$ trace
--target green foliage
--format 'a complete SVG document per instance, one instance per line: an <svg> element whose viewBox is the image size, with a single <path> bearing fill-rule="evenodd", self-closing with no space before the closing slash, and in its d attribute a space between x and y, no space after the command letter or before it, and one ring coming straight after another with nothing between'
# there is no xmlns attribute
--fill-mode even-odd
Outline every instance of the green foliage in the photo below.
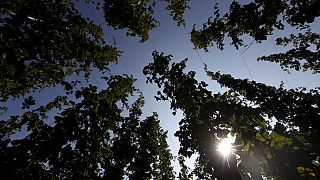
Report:
<svg viewBox="0 0 320 180"><path fill-rule="evenodd" d="M176 21L178 25L184 25L186 24L184 19L183 16L183 15L186 10L186 9L191 8L188 6L188 2L191 0L161 0L169 3L169 4L166 9L170 11L170 15L172 16L173 20L175 20Z"/></svg>
<svg viewBox="0 0 320 180"><path fill-rule="evenodd" d="M320 119L319 115L320 95L319 90L311 90L307 93L305 89L299 90L286 90L281 87L277 89L263 84L252 81L235 79L231 76L207 71L209 76L223 86L230 88L231 92L236 93L247 101L257 106L261 110L261 114L270 118L274 117L278 121L271 130L256 134L256 138L267 146L265 153L266 156L264 162L265 166L272 174L266 173L266 169L262 170L270 177L279 177L284 179L293 178L297 168L302 167L310 169L308 175L302 173L298 170L299 174L307 178L319 178L319 174L320 169L312 163L318 159L319 155L319 123L316 119Z"/></svg>
<svg viewBox="0 0 320 180"><path fill-rule="evenodd" d="M192 179L191 175L192 176L189 172L189 170L187 166L185 164L185 160L183 156L179 156L178 158L179 164L181 168L179 174L179 176L178 176L180 180L190 180Z"/></svg>
<svg viewBox="0 0 320 180"><path fill-rule="evenodd" d="M289 37L279 38L276 39L278 45L287 46L291 44L295 47L283 53L274 54L267 56L260 57L258 60L260 60L279 63L283 69L292 68L298 71L303 69L303 71L310 70L314 73L320 73L320 65L319 61L320 53L320 34L313 32L312 33L310 29L303 34L299 33L298 35L291 34Z"/></svg>
<svg viewBox="0 0 320 180"><path fill-rule="evenodd" d="M106 90L97 93L97 87L90 85L76 92L77 98L82 100L78 103L69 101L64 104L66 108L58 115L54 116L54 122L52 126L45 122L41 115L42 110L40 109L24 113L21 117L13 117L9 120L1 122L0 131L1 129L1 165L5 177L10 177L16 179L122 179L125 175L131 179L142 179L140 177L160 179L174 179L173 169L171 165L172 156L169 151L166 141L166 133L161 128L156 114L143 120L140 120L143 98L141 95L130 107L127 102L128 95L135 92L132 78L120 76L116 76L107 81L109 86ZM25 124L28 130L26 137L19 139L12 139L10 136L14 130L19 130ZM122 101L127 109L119 108L117 104ZM129 112L128 116L121 115L126 111ZM43 107L47 111L50 107Z"/></svg>
<svg viewBox="0 0 320 180"><path fill-rule="evenodd" d="M255 41L259 42L267 39L267 36L271 34L275 29L283 30L284 26L284 21L293 26L297 26L303 28L308 26L308 24L313 22L315 18L320 15L319 11L320 1L316 0L310 0L306 1L302 0L289 0L291 1L280 0L272 1L263 0L259 1L250 2L247 4L241 4L240 2L234 1L230 4L230 10L221 17L219 8L217 3L215 6L214 16L209 18L207 24L206 22L201 30L197 30L194 28L191 34L192 36L192 41L197 48L202 48L206 49L214 43L216 43L221 50L224 44L223 45L224 36L226 35L232 39L232 44L237 48L243 44L241 37L242 35L247 34L254 38Z"/></svg>
<svg viewBox="0 0 320 180"><path fill-rule="evenodd" d="M176 21L178 25L185 25L185 20L183 19L183 15L188 6L188 0L104 0L104 16L107 23L113 27L117 29L123 29L127 28L128 32L127 34L131 36L139 36L142 42L146 41L149 37L149 31L159 26L159 22L153 17L154 9L158 1L164 1L168 3L166 9L170 11L170 16Z"/></svg>
<svg viewBox="0 0 320 180"><path fill-rule="evenodd" d="M78 74L83 71L86 77L89 77L91 66L95 67L102 71L106 71L108 63L116 61L120 53L117 49L106 44L103 38L103 32L101 28L88 19L83 18L72 1L65 0L58 3L54 1L39 2L25 1L4 1L0 3L1 7L0 12L0 67L2 72L0 75L0 100L6 102L9 97L17 98L37 89L53 86L64 83L66 77L74 73ZM141 41L147 40L149 31L157 26L158 22L153 18L153 11L157 1L143 0L124 0L110 1L106 0L103 7L105 19L108 24L117 29L121 29L128 28L128 34L141 37ZM187 0L179 1L165 0L168 3L167 8L175 21L179 24L185 23L182 16L187 6ZM93 0L86 1L86 3L96 5L98 10L101 3Z"/></svg>
<svg viewBox="0 0 320 180"><path fill-rule="evenodd" d="M257 41L265 40L267 35L275 28L282 29L283 25L281 21L277 21L277 16L284 11L286 7L286 3L279 0L277 1L257 1L242 5L238 1L233 1L230 6L229 12L227 12L224 16L220 17L220 11L217 3L215 9L214 17L209 18L207 23L204 25L203 29L198 31L194 28L191 34L192 36L192 41L197 48L205 48L207 51L207 47L213 45L212 41L216 43L220 49L223 49L223 45L224 36L226 35L232 39L232 44L237 48L244 44L240 38L244 34L248 34L254 38ZM201 42L203 40L206 42Z"/></svg>
<svg viewBox="0 0 320 180"><path fill-rule="evenodd" d="M22 109L28 109L31 107L29 106L35 105L35 100L32 96L28 96L30 97L26 98L22 104L23 105Z"/></svg>
<svg viewBox="0 0 320 180"><path fill-rule="evenodd" d="M122 76L114 76L108 80L108 89L98 92L96 86L89 85L81 90L73 91L79 81L66 81L67 76L83 73L88 79L92 67L105 72L109 63L116 61L120 53L117 49L106 44L103 38L103 30L88 19L82 17L73 1L37 1L5 1L0 3L0 50L0 66L1 70L0 79L0 100L5 103L10 97L16 99L30 92L59 84L63 86L68 96L58 96L46 105L37 107L35 99L31 96L25 98L21 108L27 110L20 116L13 116L8 119L0 121L0 154L1 165L5 177L10 177L14 179L122 179L126 177L133 179L174 179L173 169L171 165L172 158L166 141L167 133L161 129L158 118L156 114L144 120L140 120L143 97L139 97L137 101L130 105L127 98L137 92L133 85L135 79ZM103 6L105 19L109 25L117 29L128 28L128 35L140 36L142 41L147 40L149 31L157 26L158 22L153 17L153 10L157 1L105 1ZM167 0L167 8L175 21L180 25L184 23L182 15L187 7L187 1L175 1ZM93 4L99 10L102 3L92 0L85 0L88 5ZM19 139L12 138L21 131L26 136ZM76 101L68 99L72 96L76 97ZM1 106L1 110L5 112L6 108Z"/></svg>
<svg viewBox="0 0 320 180"><path fill-rule="evenodd" d="M173 169L171 166L172 155L169 153L168 148L169 148L166 142L167 132L164 132L161 128L156 114L153 116L149 117L144 121L140 123L140 128L138 131L139 136L138 141L139 145L139 149L137 149L137 155L135 158L134 162L130 165L129 169L134 172L128 177L131 179L154 179L158 180L165 179L174 179Z"/></svg>
<svg viewBox="0 0 320 180"><path fill-rule="evenodd" d="M230 92L236 92L250 102L257 104L261 108L265 109L265 113L269 118L274 117L279 121L289 125L292 127L298 127L300 132L306 133L310 133L318 136L319 132L319 125L316 119L320 118L319 110L320 102L320 95L319 90L311 90L307 93L305 89L299 90L286 90L281 87L277 89L277 88L265 85L261 83L257 83L254 81L251 82L247 80L235 79L230 75L223 75L218 72L214 73L207 70L208 75L214 80L223 86L230 88ZM280 129L285 129L283 128L277 128Z"/></svg>
<svg viewBox="0 0 320 180"><path fill-rule="evenodd" d="M101 70L105 71L109 63L115 61L120 54L116 48L106 45L103 39L103 34L102 29L90 21L81 16L72 1L65 0L58 3L54 1L39 2L27 1L2 1L0 4L0 66L1 71L0 78L0 101L6 102L11 95L14 99L33 90L40 89L58 84L64 81L66 76L76 73L84 72L87 78L90 73L90 67L93 66Z"/></svg>
<svg viewBox="0 0 320 180"><path fill-rule="evenodd" d="M104 0L104 16L107 23L115 28L120 29L128 28L128 35L136 36L136 35L141 37L141 41L147 40L149 36L148 33L153 28L157 27L158 23L153 16L153 9L156 4L155 1L145 0Z"/></svg>
<svg viewBox="0 0 320 180"><path fill-rule="evenodd" d="M115 48L105 43L102 29L91 21L82 17L73 1L12 1L4 0L0 5L0 101L5 102L10 98L15 99L38 89L62 84L67 96L58 96L45 105L37 107L35 98L28 95L22 103L23 114L0 121L0 159L3 176L14 179L175 179L171 164L172 158L166 139L168 134L161 127L157 114L141 119L144 98L140 95L135 102L130 103L129 99L140 92L133 86L135 80L128 76L103 77L107 82L107 89L99 91L97 87L91 84L79 90L73 90L79 81L66 81L68 75L84 73L87 79L93 67L105 72L109 63L115 62L121 53ZM318 89L313 90L276 88L252 81L233 78L232 76L206 70L209 77L228 90L223 93L214 93L207 89L208 84L196 80L196 71L185 72L187 58L178 63L171 63L172 56L154 51L153 56L154 62L145 67L143 72L147 77L147 83L155 83L160 89L155 96L156 100L170 101L170 107L175 115L177 110L183 110L183 117L179 123L179 129L175 134L181 143L179 151L180 179L264 179L320 179L319 150L320 127L319 120L320 93ZM206 49L215 43L221 51L224 46L225 36L231 38L231 44L237 48L244 45L242 35L248 35L258 42L265 40L276 30L285 30L285 23L302 30L307 28L320 14L320 0L279 0L273 1L257 0L246 4L233 1L228 12L221 16L218 4L214 5L214 15L198 31L195 26L191 33L191 40L197 48ZM141 37L141 42L149 39L149 32L158 26L159 22L153 16L157 3L164 2L174 21L179 25L185 25L183 15L188 7L189 0L104 0L104 4L95 0L84 0L89 5L95 5L98 11L102 5L105 21L114 29L127 29L128 35ZM315 73L319 73L319 34L308 29L305 32L277 39L277 45L288 46L293 45L293 49L286 52L260 57L259 60L281 63L281 68L293 68L297 70L311 70ZM217 154L216 147L220 140L230 134L236 137L234 151L228 158L228 162ZM185 164L185 159L195 154L199 155L192 171ZM14 138L22 130L24 137ZM7 108L0 106L2 112Z"/></svg>
<svg viewBox="0 0 320 180"><path fill-rule="evenodd" d="M201 179L228 179L246 177L249 172L253 179L262 179L262 175L266 177L280 179L290 179L298 177L305 178L320 178L320 169L315 163L318 159L320 153L319 134L319 97L319 91L315 90L308 92L301 90L286 90L281 87L278 89L246 80L235 79L231 76L207 71L208 75L222 85L230 89L222 94L214 94L206 88L206 83L195 80L195 72L184 73L186 59L178 63L170 63L172 56L167 56L162 53L153 52L154 62L145 67L144 71L149 83L154 83L163 89L155 98L159 100L170 100L172 110L181 109L184 113L183 119L179 122L180 128L175 134L179 139L181 146L179 152L183 157L189 157L193 154L199 154L196 167L191 173ZM217 154L215 147L218 143L220 138L226 137L230 133L235 136L235 155L229 157L230 168L223 166L224 162ZM278 122L273 126L267 121L274 117ZM185 167L180 176L187 177ZM307 173L296 168L308 168Z"/></svg>
<svg viewBox="0 0 320 180"><path fill-rule="evenodd" d="M194 44L196 48L202 48L208 52L208 47L215 45L221 50L224 48L224 41L225 37L231 38L231 44L237 48L244 45L242 38L243 35L248 35L254 39L254 41L259 42L263 41L276 30L284 30L286 23L300 29L308 28L310 24L314 21L316 17L320 16L320 0L278 0L274 1L262 0L260 1L256 1L245 4L235 1L230 4L230 9L222 17L217 3L215 6L214 16L209 18L202 28L198 30L194 27L191 33L191 40ZM277 45L286 45L293 42L295 48L290 50L285 53L281 53L259 58L261 60L280 63L282 68L294 68L296 71L301 69L306 70L310 69L315 73L319 73L319 63L318 59L319 55L319 34L307 31L306 34L292 35L288 38L277 38ZM315 51L309 48L312 43L316 46Z"/></svg>
<svg viewBox="0 0 320 180"><path fill-rule="evenodd" d="M178 137L181 144L179 152L182 156L189 157L193 154L198 153L199 157L198 162L200 167L195 169L194 174L197 175L203 174L199 178L204 177L216 178L231 177L238 174L229 173L225 172L221 166L222 162L217 159L210 159L213 157L218 156L214 146L218 141L217 137L226 137L228 132L225 128L219 128L220 124L219 121L224 124L228 124L228 118L220 116L220 114L227 115L233 107L230 105L225 107L227 99L224 97L217 94L213 95L205 87L208 85L203 82L198 83L194 78L195 76L195 72L183 73L186 59L179 63L173 63L171 67L169 67L171 56L165 56L163 53L153 52L154 62L145 67L144 72L147 76L149 82L153 82L163 89L163 93L159 92L157 98L160 100L171 100L171 109L175 110L180 109L184 112L185 116L179 123L180 128L174 135ZM185 170L180 176L187 177ZM220 111L226 111L225 114ZM217 116L217 120L213 118ZM235 168L233 172L237 172ZM204 174L208 172L208 176ZM238 176L233 177L239 177L239 173Z"/></svg>

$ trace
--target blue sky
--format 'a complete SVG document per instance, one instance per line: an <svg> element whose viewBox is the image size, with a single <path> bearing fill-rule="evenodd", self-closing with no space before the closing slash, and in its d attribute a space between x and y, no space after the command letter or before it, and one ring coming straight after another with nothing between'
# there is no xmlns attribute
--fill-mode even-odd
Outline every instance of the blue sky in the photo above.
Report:
<svg viewBox="0 0 320 180"><path fill-rule="evenodd" d="M270 36L267 41L259 44L253 43L247 51L243 53L243 60L240 53L246 48L241 48L239 51L228 45L226 38L225 49L221 51L214 47L209 48L209 52L205 52L201 50L196 51L193 47L188 33L190 32L194 23L199 29L202 25L213 12L213 0L195 0L190 2L191 9L187 10L185 14L186 24L186 30L182 27L178 27L174 21L169 16L169 12L164 10L165 4L160 2L156 9L155 14L156 19L160 21L160 26L150 32L150 40L143 43L139 43L139 38L127 37L125 31L114 30L106 26L106 22L102 25L105 30L105 38L108 43L112 43L115 38L117 48L123 51L123 55L121 56L117 65L110 65L111 74L131 74L137 79L136 86L143 91L147 104L144 108L145 116L152 115L152 111L158 112L162 128L168 131L168 142L174 156L177 156L179 145L178 141L173 135L178 128L178 123L182 117L182 113L178 112L176 116L173 116L168 102L157 102L153 97L158 90L156 85L145 84L146 79L142 72L143 67L152 61L152 51L156 49L158 51L173 55L173 60L178 61L188 57L187 70L193 70L197 72L197 79L206 81L210 86L208 88L215 92L221 90L219 85L210 81L204 72L202 61L208 65L208 69L212 71L220 71L224 73L230 74L236 78L247 78L270 85L278 87L283 80L286 88L293 88L302 87L313 88L319 86L319 77L309 72L297 72L291 69L291 74L286 73L285 77L284 73L278 64L266 62L256 62L257 57L286 50L278 46L275 50L273 39L280 35L284 35L289 33L298 31L292 28L288 30L280 32L275 32L272 39ZM80 8L84 15L89 17L99 24L104 22L102 14L97 12L94 8L88 10L87 7L80 5ZM62 91L56 88L50 88L37 95L37 99L44 103L51 97ZM96 84L99 88L104 88L105 82L98 80L99 72L91 77L91 83ZM15 113L17 102L10 102L9 113ZM222 1L220 8L225 11L229 1ZM315 31L320 29L319 23L312 26ZM248 37L244 37L248 42L252 42ZM177 163L175 163L175 169L178 170ZM287 77L289 85L285 79ZM248 66L245 65L244 60ZM315 20L319 21L319 18Z"/></svg>

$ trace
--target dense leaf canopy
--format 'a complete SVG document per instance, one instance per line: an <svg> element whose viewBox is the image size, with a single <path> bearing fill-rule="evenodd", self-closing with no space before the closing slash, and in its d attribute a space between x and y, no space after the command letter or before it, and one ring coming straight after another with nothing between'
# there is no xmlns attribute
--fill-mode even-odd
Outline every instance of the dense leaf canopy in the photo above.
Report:
<svg viewBox="0 0 320 180"><path fill-rule="evenodd" d="M173 157L170 152L167 142L167 132L162 129L157 113L147 116L141 111L145 101L141 92L134 87L134 78L127 75L104 75L100 78L106 82L106 88L101 90L87 81L89 85L78 87L79 81L73 78L69 79L72 75L84 76L88 80L93 69L106 72L110 63L116 62L121 53L117 48L107 44L104 39L104 30L93 21L83 16L80 11L78 1L63 0L59 1L52 0L44 1L5 0L0 2L0 101L5 102L23 97L22 110L17 109L17 115L0 120L0 159L3 176L12 179L167 179L175 179L172 163ZM183 179L320 179L320 93L319 89L285 89L283 85L277 88L246 79L237 79L230 75L204 69L209 77L227 90L220 92L211 92L208 83L196 80L196 72L192 71L186 72L188 58L174 64L172 60L173 56L161 52L153 51L153 61L143 69L148 83L157 85L159 89L154 99L161 101L169 101L174 116L179 109L184 112L175 135L179 139L180 145L178 160L181 168L178 178ZM220 4L215 4L213 14L200 30L195 25L191 33L191 41L196 48L206 50L215 44L222 51L227 37L236 49L245 46L247 40L252 38L252 43L265 41L277 31L282 31L289 27L297 28L301 33L276 38L276 45L290 47L287 51L260 57L256 60L278 63L282 68L289 70L320 72L320 34L312 30L311 24L320 16L320 0L257 0L246 2L232 1L227 12L221 12ZM189 8L189 0L85 0L82 6L96 5L98 11L102 12L107 25L115 29L124 29L129 36L137 36L143 42L148 40L150 31L161 24L153 15L159 3L165 3L164 7L178 26L185 26L184 12ZM44 105L38 105L36 100L28 93L57 85L63 86L66 93L57 96ZM226 160L216 150L217 144L230 135L235 138L232 154ZM184 161L193 155L197 156L194 169L190 170ZM1 105L1 111L6 109Z"/></svg>
<svg viewBox="0 0 320 180"><path fill-rule="evenodd" d="M128 0L104 0L104 16L107 23L112 26L118 29L128 28L128 35L137 36L141 37L141 41L146 41L149 36L149 31L153 29L159 25L159 23L153 16L154 8L158 2L165 2L169 5L165 8L170 11L170 14L179 26L180 25L186 24L183 18L183 14L188 7L187 2L190 0Z"/></svg>
<svg viewBox="0 0 320 180"><path fill-rule="evenodd" d="M179 139L181 145L179 153L183 156L189 157L193 154L199 153L198 166L192 173L199 177L226 179L237 179L249 173L255 179L262 179L262 175L269 178L286 179L293 179L297 177L318 178L320 173L319 164L315 163L319 156L319 115L320 95L318 89L307 92L303 90L286 90L281 87L277 89L252 81L235 79L231 76L207 71L208 75L223 86L230 89L222 94L214 94L205 88L209 85L195 79L195 72L184 73L186 59L178 63L171 63L172 56L167 56L162 53L153 52L154 62L145 67L144 72L147 76L149 83L154 83L163 88L155 98L159 100L170 100L172 110L182 109L185 117L179 122L180 128L175 134ZM229 133L236 137L235 144L235 156L230 158L231 172L238 172L234 169L240 168L238 173L234 174L226 171L221 158L217 153L213 145L218 143L221 138L226 138ZM275 125L269 124L273 117L277 120Z"/></svg>
<svg viewBox="0 0 320 180"><path fill-rule="evenodd" d="M1 153L0 157L4 176L16 179L123 179L126 175L133 179L147 179L152 177L158 179L173 179L174 175L172 171L171 163L172 157L169 151L166 141L166 133L161 129L156 113L152 116L148 117L144 120L140 120L142 106L144 101L142 95L130 106L127 101L128 95L134 93L133 79L128 77L114 76L108 82L109 88L98 93L96 87L91 85L76 92L76 97L82 101L78 103L71 101L64 101L67 107L60 115L54 116L53 125L48 124L49 120L45 120L41 115L42 109L39 109L25 113L20 117L13 117L7 121L1 123ZM16 140L10 139L10 133L13 129L18 130L17 125L20 121L20 125L26 125L28 135L22 139ZM128 117L121 114L125 111L129 111ZM119 108L117 103L123 102L123 108Z"/></svg>
<svg viewBox="0 0 320 180"><path fill-rule="evenodd" d="M106 45L103 39L103 34L102 29L90 21L82 17L76 8L74 3L65 0L60 2L52 1L2 1L0 4L0 42L1 60L0 67L1 71L0 78L0 101L6 101L10 96L15 98L25 94L33 90L49 86L53 86L60 83L73 73L77 73L84 72L87 77L90 73L90 67L93 66L101 70L106 70L108 64L116 60L120 53L116 48Z"/></svg>
<svg viewBox="0 0 320 180"><path fill-rule="evenodd" d="M129 95L136 94L136 90L133 86L134 79L125 76L105 77L108 81L108 88L99 92L96 86L90 85L79 90L76 86L78 81L67 82L66 78L74 73L78 75L82 73L88 78L93 67L105 72L110 62L115 62L120 54L119 50L105 43L102 29L92 21L83 17L78 10L76 4L71 1L5 1L1 3L1 22L0 26L1 50L1 83L0 87L1 101L5 102L10 98L17 98L37 89L53 86L59 84L65 87L68 96L58 96L50 102L37 108L36 100L31 96L27 97L22 104L22 109L27 110L20 116L13 116L5 120L1 120L0 128L1 148L1 167L6 177L17 179L120 179L127 177L134 179L173 179L174 175L171 164L172 156L169 151L166 139L166 132L161 128L156 113L144 120L140 120L143 97L139 96L137 101L131 105L127 99ZM121 19L111 25L116 28L121 27L123 23L132 32L144 27L148 22L133 25ZM20 131L25 133L18 139L12 138ZM128 11L118 6L116 10L123 14ZM87 5L96 4L98 8L98 3L93 1L86 1ZM119 18L118 14L111 12L112 19ZM53 117L52 112L57 112L55 108L62 112ZM140 10L133 12L136 18L140 14ZM135 35L146 35L138 31Z"/></svg>

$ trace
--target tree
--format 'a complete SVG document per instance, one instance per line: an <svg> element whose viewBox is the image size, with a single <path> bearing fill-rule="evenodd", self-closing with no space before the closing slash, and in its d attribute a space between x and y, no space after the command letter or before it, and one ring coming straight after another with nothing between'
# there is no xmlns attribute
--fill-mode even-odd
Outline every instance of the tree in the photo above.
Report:
<svg viewBox="0 0 320 180"><path fill-rule="evenodd" d="M46 105L25 112L20 116L13 116L8 119L0 121L1 167L7 177L22 179L120 179L127 177L134 179L140 179L140 177L160 179L173 179L174 175L171 165L172 156L169 151L166 139L167 135L161 128L156 114L140 121L143 96L130 106L126 96L136 92L132 78L121 76L111 77L108 82L109 88L98 93L96 86L84 87L73 94L77 81L68 82L66 78L74 73L78 75L83 72L88 79L93 67L103 72L108 71L108 64L116 61L121 52L104 41L102 28L87 18L82 17L74 1L43 1L39 2L27 1L5 1L0 3L1 7L0 23L1 53L0 97L2 102L6 102L10 98L16 99L38 89L60 85L64 86L68 96L58 96ZM150 29L148 23L152 24L156 20L147 20L137 24L132 23L145 14L146 1L136 10L133 2L128 4L127 1L110 2L104 3L104 11L107 22L113 27L122 29L128 27L128 34L141 36L145 40ZM182 2L169 2L168 8L174 15L177 21L181 19L181 11L175 14L175 6L185 5ZM35 99L30 95L23 103L23 109L29 109L35 105ZM25 126L27 129L26 136L19 139L13 139L12 135L22 130ZM133 21L127 21L119 16L128 12ZM87 0L87 5L96 5L99 10L100 2ZM53 117L49 112L56 108L62 112ZM121 4L125 4L131 11L122 8ZM73 96L77 97L76 101L70 100ZM121 102L124 108L118 107ZM144 19L154 19L148 16ZM129 116L123 116L126 111Z"/></svg>
<svg viewBox="0 0 320 180"><path fill-rule="evenodd" d="M161 2L163 1L168 3L166 9L170 11L170 14L177 23L179 25L184 25L185 23L183 18L183 14L188 7L187 3L190 0L178 0L180 1L172 0L125 0L104 0L104 16L107 23L115 28L120 29L128 28L128 35L137 36L141 37L141 41L146 41L149 37L149 31L157 27L159 23L153 16L154 8L159 1Z"/></svg>
<svg viewBox="0 0 320 180"><path fill-rule="evenodd" d="M310 70L314 73L320 73L320 66L318 58L320 54L320 37L319 33L311 32L309 28L304 34L300 33L297 35L291 34L290 37L278 38L276 40L277 45L281 45L286 46L291 44L295 47L287 51L288 52L282 53L274 54L267 56L260 57L258 60L268 61L273 62L280 63L280 65L283 69L290 68L294 69L298 71L302 69L304 71Z"/></svg>
<svg viewBox="0 0 320 180"><path fill-rule="evenodd" d="M181 146L178 153L185 157L189 157L193 154L199 154L195 168L192 174L201 179L239 179L246 176L255 179L262 179L262 177L281 179L294 179L298 177L301 179L320 178L320 167L318 162L319 154L319 112L319 90L290 90L286 90L282 87L276 88L257 83L253 81L235 79L231 76L207 71L208 75L223 86L229 88L228 92L214 94L206 89L207 83L195 80L195 72L184 73L186 59L178 63L170 63L172 56L167 56L162 53L153 52L154 62L145 67L144 71L149 83L154 83L163 89L155 98L159 100L170 100L172 110L181 109L184 113L184 118L179 122L180 128L175 134L179 139ZM221 138L225 138L230 132L235 138L235 154L229 157L230 167L226 167L224 160L218 156L214 145L218 144ZM273 127L268 120L274 118L278 121Z"/></svg>
<svg viewBox="0 0 320 180"><path fill-rule="evenodd" d="M0 67L1 71L0 78L0 98L1 102L6 102L9 97L15 99L27 94L32 91L61 84L67 88L72 88L72 84L66 81L66 77L83 72L88 79L93 66L104 73L109 63L116 62L121 52L111 45L107 45L103 38L103 30L91 20L83 17L78 10L74 1L63 0L58 2L54 1L15 1L7 0L0 3L0 52L1 56ZM146 0L142 1L134 0L128 1L124 0L118 1L114 1L106 0L103 6L104 14L106 22L111 26L118 29L128 28L128 35L140 36L142 41L147 40L149 31L157 26L158 22L153 17L153 9L157 1L152 1ZM184 23L182 15L187 6L187 0L179 1L165 0L168 4L167 8L179 25ZM94 4L100 11L101 2L92 0L85 0L87 6ZM1 106L2 111L7 108Z"/></svg>
<svg viewBox="0 0 320 180"><path fill-rule="evenodd" d="M82 17L72 1L61 1L58 3L54 1L2 1L0 4L0 22L1 60L0 66L1 70L0 79L0 96L2 102L6 102L9 97L17 98L28 93L33 90L55 85L65 81L65 77L75 73L84 72L87 78L90 73L90 67L93 66L100 70L106 71L108 63L116 61L120 53L117 49L108 45L104 42L102 29L91 21Z"/></svg>
<svg viewBox="0 0 320 180"><path fill-rule="evenodd" d="M237 134L237 140L242 141L241 162L238 168L259 166L262 171L257 173L250 172L250 174L261 174L271 178L292 179L296 177L310 179L319 179L319 165L318 161L319 155L319 132L317 119L319 119L319 89L312 89L308 91L304 88L287 90L282 87L276 88L252 81L236 79L230 75L226 75L206 70L209 76L223 86L230 89L226 92L239 100L230 104L236 105L240 103L244 106L254 107L247 116L244 111L236 118L251 117L257 112L263 122L252 127L247 124L239 127L242 121L237 119L237 124L232 124L229 132ZM276 44L291 47L287 52L260 57L256 60L269 61L279 63L282 68L288 70L292 68L296 70L310 70L314 73L319 73L319 34L311 30L310 26L320 14L320 1L316 0L304 1L256 1L242 4L233 0L228 11L222 17L217 3L214 14L204 25L202 29L198 30L194 27L191 33L191 40L197 48L202 48L207 51L209 46L216 44L218 48L222 50L224 46L224 40L226 36L231 38L231 44L237 48L241 46L246 46L242 38L243 34L253 38L253 42L259 43L265 40L277 30L285 30L289 25L298 29L303 33L293 34L287 37L280 37L276 38ZM276 124L272 126L263 119L276 119ZM260 155L264 158L252 161L252 157L256 158ZM256 129L248 131L248 127ZM259 145L253 142L258 140ZM246 131L242 132L244 126Z"/></svg>
<svg viewBox="0 0 320 180"><path fill-rule="evenodd" d="M319 63L318 59L320 46L319 45L319 33L309 31L310 25L314 21L316 17L320 16L320 0L315 0L301 1L291 0L287 1L283 0L272 1L263 0L247 3L249 4L241 4L237 1L233 1L230 6L229 12L225 13L221 18L220 10L217 3L215 6L214 16L209 18L207 23L204 24L202 29L198 30L194 27L191 33L191 40L194 44L196 48L202 48L207 51L209 46L216 44L218 48L222 50L224 46L224 38L226 36L231 38L231 44L238 48L244 45L244 43L240 36L247 35L253 38L253 41L260 42L265 40L276 30L284 30L286 23L301 30L308 29L305 33L297 35L291 34L290 37L280 38L276 39L277 45L282 45L286 46L292 43L295 48L289 50L285 53L281 53L259 58L261 60L280 63L282 68L290 67L296 70L304 69L305 70L311 70L315 73L319 73Z"/></svg>
<svg viewBox="0 0 320 180"><path fill-rule="evenodd" d="M78 12L76 1L5 1L0 3L0 32L1 46L0 101L5 102L10 98L16 99L33 91L57 85L63 85L68 96L58 96L46 105L35 108L36 102L32 96L27 97L23 103L24 113L20 116L13 116L8 119L0 121L0 152L1 168L6 176L18 179L174 179L174 174L171 165L172 156L166 142L167 133L161 129L156 113L151 116L141 120L143 101L143 97L139 96L135 102L129 103L129 96L140 93L133 86L133 77L121 76L102 77L107 80L107 89L98 91L96 86L90 85L74 92L77 81L68 82L66 78L70 75L84 73L87 80L93 67L103 72L107 71L109 63L116 61L121 52L104 41L102 28ZM175 134L181 143L179 154L179 162L181 166L180 179L298 179L320 179L319 148L319 89L312 90L275 88L253 81L245 80L205 69L209 77L228 89L223 93L213 93L207 89L208 84L195 78L196 72L185 72L187 58L179 63L171 63L172 56L154 51L154 62L145 67L144 71L148 83L155 83L161 88L155 97L158 100L170 101L174 115L178 109L184 111L184 118L179 122L180 128ZM278 0L274 1L257 0L244 4L233 1L228 12L222 16L217 3L213 14L199 31L195 26L191 33L191 40L197 48L207 49L215 43L222 51L226 37L231 37L231 44L237 48L246 44L241 37L248 34L257 43L264 41L277 30L284 30L288 26L298 27L301 33L275 39L278 45L293 46L290 51L257 58L261 60L279 63L282 68L319 72L319 34L311 30L310 25L320 14L320 0ZM116 29L125 29L130 36L138 36L142 43L148 39L150 31L158 26L159 22L153 16L157 3L164 2L172 17L178 25L186 25L182 15L188 7L189 0L104 0L102 6L100 1L85 0L86 5L96 5L99 11L101 6L106 23ZM221 140L230 135L235 136L234 151L226 160L217 154L216 146ZM194 154L199 154L194 168L191 172L184 163L184 159ZM25 136L14 140L12 136L24 128L28 129ZM57 108L60 112L50 116L50 111Z"/></svg>
<svg viewBox="0 0 320 180"><path fill-rule="evenodd" d="M1 121L1 167L5 177L10 177L16 179L122 179L126 176L132 179L148 178L163 179L174 179L173 169L171 165L172 156L169 151L166 141L167 135L161 128L156 113L152 116L148 117L144 120L140 120L141 112L141 108L144 102L142 95L130 106L127 99L129 95L137 91L133 86L134 79L128 77L116 76L108 79L108 88L100 92L97 92L97 87L90 85L76 92L76 97L82 100L77 103L70 100L66 102L67 107L58 115L54 116L54 125L52 126L46 123L42 118L40 109L24 113L21 117L13 117L7 121ZM10 133L13 129L18 130L15 126L19 122L27 127L28 131L27 136L19 140L10 139ZM124 111L129 111L128 117L122 115ZM117 103L122 102L124 108L119 108ZM10 131L3 131L6 129L11 129Z"/></svg>

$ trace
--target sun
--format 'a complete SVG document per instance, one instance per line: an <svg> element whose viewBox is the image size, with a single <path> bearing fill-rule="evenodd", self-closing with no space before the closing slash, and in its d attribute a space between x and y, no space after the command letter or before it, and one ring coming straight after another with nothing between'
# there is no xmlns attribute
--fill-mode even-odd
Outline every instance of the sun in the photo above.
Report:
<svg viewBox="0 0 320 180"><path fill-rule="evenodd" d="M229 137L227 138L221 139L221 140L218 146L217 151L222 155L225 157L226 157L231 154L233 146L232 147L233 139Z"/></svg>

